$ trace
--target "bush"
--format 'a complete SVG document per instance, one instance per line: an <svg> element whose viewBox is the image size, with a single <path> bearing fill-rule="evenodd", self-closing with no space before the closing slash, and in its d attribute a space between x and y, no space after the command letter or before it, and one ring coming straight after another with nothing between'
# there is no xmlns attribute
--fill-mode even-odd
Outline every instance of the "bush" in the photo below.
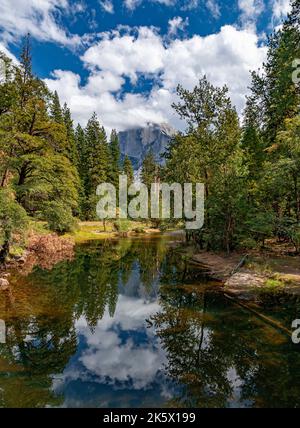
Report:
<svg viewBox="0 0 300 428"><path fill-rule="evenodd" d="M133 231L138 234L142 234L145 233L145 229L143 227L139 226L139 227L134 228Z"/></svg>
<svg viewBox="0 0 300 428"><path fill-rule="evenodd" d="M296 226L291 227L289 233L291 242L292 242L295 247L295 250L298 254L300 251L300 226L298 225L294 225Z"/></svg>
<svg viewBox="0 0 300 428"><path fill-rule="evenodd" d="M114 223L114 227L116 231L123 233L125 233L129 231L130 229L130 221L129 221L125 219L120 219Z"/></svg>
<svg viewBox="0 0 300 428"><path fill-rule="evenodd" d="M48 222L48 226L50 230L58 233L62 233L71 232L75 231L77 226L77 220L73 217L71 208L65 206L61 203L57 202L51 202L44 207L43 214L44 219Z"/></svg>
<svg viewBox="0 0 300 428"><path fill-rule="evenodd" d="M0 192L0 263L4 262L9 253L12 242L14 237L18 235L20 239L24 235L28 225L28 218L26 213L24 209L15 201L13 192L8 189L1 189Z"/></svg>

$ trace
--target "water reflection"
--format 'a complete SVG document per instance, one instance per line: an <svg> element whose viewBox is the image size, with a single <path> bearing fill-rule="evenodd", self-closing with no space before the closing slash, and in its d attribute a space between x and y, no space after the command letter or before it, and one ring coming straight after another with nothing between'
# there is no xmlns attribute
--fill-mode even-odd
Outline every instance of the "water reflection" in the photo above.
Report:
<svg viewBox="0 0 300 428"><path fill-rule="evenodd" d="M7 407L83 406L102 407L190 406L203 407L250 406L299 406L300 378L300 356L297 348L283 334L226 300L216 285L197 278L196 271L190 271L176 250L168 245L169 238L96 242L77 248L75 259L59 263L50 272L37 268L27 277L13 276L13 293L0 295L0 317L6 324L6 344L0 344L0 406ZM271 301L270 296L262 296L261 308L288 323L290 313L298 307L298 302L281 297L280 313L277 302Z"/></svg>

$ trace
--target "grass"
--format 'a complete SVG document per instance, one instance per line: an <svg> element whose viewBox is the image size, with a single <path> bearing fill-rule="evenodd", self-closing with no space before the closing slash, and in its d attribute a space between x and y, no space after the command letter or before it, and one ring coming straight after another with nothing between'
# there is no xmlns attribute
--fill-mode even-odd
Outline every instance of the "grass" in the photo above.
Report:
<svg viewBox="0 0 300 428"><path fill-rule="evenodd" d="M276 289L281 288L285 286L284 281L283 283L280 279L272 278L268 278L265 283L265 287L269 289Z"/></svg>
<svg viewBox="0 0 300 428"><path fill-rule="evenodd" d="M107 222L104 230L103 222L99 221L87 222L80 222L78 226L78 230L73 233L69 233L64 235L66 237L71 237L77 243L85 242L91 240L95 240L108 239L118 235L119 232L134 233L145 233L145 224L140 222L126 220L126 222L121 221L119 225L119 229L117 232L114 226L114 222Z"/></svg>

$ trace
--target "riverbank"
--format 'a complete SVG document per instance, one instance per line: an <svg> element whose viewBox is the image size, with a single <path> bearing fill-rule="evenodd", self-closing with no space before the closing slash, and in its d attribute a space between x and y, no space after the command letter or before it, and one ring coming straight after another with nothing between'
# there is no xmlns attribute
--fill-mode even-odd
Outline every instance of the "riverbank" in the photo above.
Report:
<svg viewBox="0 0 300 428"><path fill-rule="evenodd" d="M136 236L144 234L153 234L162 233L159 229L151 227L151 224L133 221L120 222L119 224L114 222L107 222L104 227L103 222L95 221L87 221L83 222L79 222L77 230L72 233L65 234L64 236L73 239L76 244L79 243L87 242L91 240L97 240L115 238L123 237Z"/></svg>
<svg viewBox="0 0 300 428"><path fill-rule="evenodd" d="M229 255L223 253L201 252L195 252L194 247L188 247L183 250L185 256L190 264L195 266L202 270L208 277L221 283L224 291L237 298L244 300L254 300L258 299L262 293L269 292L279 293L283 292L294 295L300 296L300 255L296 254L292 248L270 241L265 249L259 251L253 250L242 252L236 252Z"/></svg>
<svg viewBox="0 0 300 428"><path fill-rule="evenodd" d="M139 222L130 221L115 223L117 222L107 222L104 226L103 222L79 222L75 232L62 235L58 235L49 231L46 223L33 221L32 220L25 242L21 243L16 239L11 247L10 253L6 263L0 266L0 290L5 291L9 290L10 285L9 278L11 270L17 270L25 275L29 273L33 270L34 266L38 265L44 269L50 270L56 264L63 260L73 259L75 245L95 240L115 239L145 235L160 234L161 230L153 228L150 224Z"/></svg>
<svg viewBox="0 0 300 428"><path fill-rule="evenodd" d="M179 247L180 252L188 263L198 269L209 278L218 282L225 292L239 299L246 300L256 300L263 292L284 292L300 296L300 256L295 254L292 248L272 241L268 242L266 248L262 250L253 250L245 252L236 252L231 254L196 251L193 245L180 246L185 234L181 231L172 231L168 233L178 234L178 240L174 240L174 246ZM58 262L65 259L71 259L75 245L95 240L118 239L128 237L136 237L157 234L161 234L160 230L156 229L145 223L128 221L119 225L119 230L116 230L116 223L110 222L96 222L80 222L76 231L60 236L49 232L44 223L34 223L28 237L25 247L14 246L6 264L0 268L0 290L6 290L9 286L9 271L16 268L27 275L37 264L46 269L51 269Z"/></svg>

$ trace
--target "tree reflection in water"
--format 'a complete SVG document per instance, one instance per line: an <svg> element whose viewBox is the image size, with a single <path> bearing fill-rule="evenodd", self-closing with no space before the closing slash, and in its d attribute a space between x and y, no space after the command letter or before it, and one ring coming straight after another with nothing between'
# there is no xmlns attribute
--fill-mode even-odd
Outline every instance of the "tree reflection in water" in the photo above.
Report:
<svg viewBox="0 0 300 428"><path fill-rule="evenodd" d="M226 300L222 294L202 286L172 286L166 285L161 288L160 303L161 310L151 318L153 324L166 352L168 364L165 368L169 376L185 386L180 394L168 404L173 406L202 407L298 407L300 403L299 392L300 351L292 345L289 338L247 312L232 305L232 302ZM287 306L290 300L286 297Z"/></svg>
<svg viewBox="0 0 300 428"><path fill-rule="evenodd" d="M6 344L0 344L0 406L38 407L68 405L119 406L178 406L191 407L257 406L266 407L281 406L292 407L300 405L300 357L298 348L292 345L289 338L225 299L217 286L206 281L190 270L177 251L169 247L163 238L151 239L128 239L91 243L77 247L74 260L63 261L55 265L51 271L36 268L26 277L14 274L12 293L0 293L0 317L6 324ZM261 297L261 309L288 324L299 308L299 303L283 296L277 299L267 295Z"/></svg>

